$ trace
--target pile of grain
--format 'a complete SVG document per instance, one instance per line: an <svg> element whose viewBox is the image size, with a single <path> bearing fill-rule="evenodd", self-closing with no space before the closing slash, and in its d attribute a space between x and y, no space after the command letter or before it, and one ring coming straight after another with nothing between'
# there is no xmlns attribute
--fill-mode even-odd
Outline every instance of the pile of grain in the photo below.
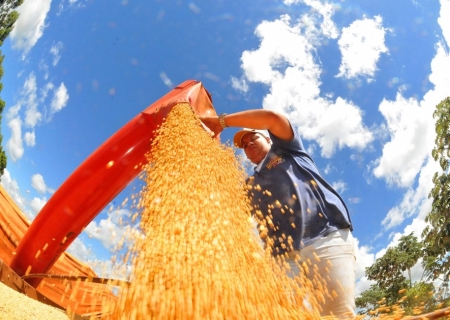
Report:
<svg viewBox="0 0 450 320"><path fill-rule="evenodd" d="M153 143L148 166L145 171L146 189L142 192L140 204L142 209L141 228L146 237L137 239L133 251L133 276L131 288L122 288L115 319L309 319L319 317L313 308L304 308L307 286L299 279L293 280L285 276L283 269L261 247L251 230L249 203L245 189L245 174L235 158L232 148L221 145L212 139L204 130L188 104L178 104L173 109L160 129Z"/></svg>
<svg viewBox="0 0 450 320"><path fill-rule="evenodd" d="M69 319L65 312L50 306L42 303L12 289L3 284L0 284L0 319L5 320L19 320L23 319L30 320L38 320L42 319L55 320L65 320Z"/></svg>

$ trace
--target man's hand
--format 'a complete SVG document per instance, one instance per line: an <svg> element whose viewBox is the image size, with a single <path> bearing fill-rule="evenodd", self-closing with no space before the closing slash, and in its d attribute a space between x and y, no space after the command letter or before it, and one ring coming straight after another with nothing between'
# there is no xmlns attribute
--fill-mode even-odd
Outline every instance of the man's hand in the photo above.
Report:
<svg viewBox="0 0 450 320"><path fill-rule="evenodd" d="M199 117L199 118L204 125L210 129L213 133L213 138L217 137L217 135L221 133L223 130L222 126L220 124L218 116L202 116L204 117Z"/></svg>

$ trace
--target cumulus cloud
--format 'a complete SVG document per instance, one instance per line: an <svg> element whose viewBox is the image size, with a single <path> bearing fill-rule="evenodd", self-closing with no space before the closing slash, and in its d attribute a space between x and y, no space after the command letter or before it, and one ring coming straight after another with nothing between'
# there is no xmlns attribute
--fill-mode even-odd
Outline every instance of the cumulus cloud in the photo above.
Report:
<svg viewBox="0 0 450 320"><path fill-rule="evenodd" d="M35 0L31 1L25 1L17 10L20 15L17 21L16 21L14 29L11 31L10 36L12 42L13 48L22 50L24 55L25 56L37 42L42 35L45 27L45 21L50 8L51 0Z"/></svg>
<svg viewBox="0 0 450 320"><path fill-rule="evenodd" d="M3 175L1 177L0 183L9 195L20 208L25 212L25 206L26 200L21 195L20 190L18 184L16 180L12 178L10 172L5 168Z"/></svg>
<svg viewBox="0 0 450 320"><path fill-rule="evenodd" d="M365 276L365 269L373 264L375 260L375 255L369 252L373 249L368 246L359 246L359 240L356 238L354 238L354 248L356 259L355 274L356 284L355 293L357 297L362 291L369 289L370 285L375 282L368 280Z"/></svg>
<svg viewBox="0 0 450 320"><path fill-rule="evenodd" d="M450 12L450 1L446 0L441 0L440 2L441 6L440 11L440 17L438 18L438 22L441 27L443 35L448 47L450 47L450 20L447 18Z"/></svg>
<svg viewBox="0 0 450 320"><path fill-rule="evenodd" d="M231 83L233 88L239 91L244 92L244 93L248 91L248 86L246 82L245 78L243 78L239 79L235 77L231 77Z"/></svg>
<svg viewBox="0 0 450 320"><path fill-rule="evenodd" d="M97 276L112 279L117 279L128 280L131 273L131 264L121 264L117 265L110 260L100 260L95 258L95 256L90 247L86 246L86 245L80 238L76 238L67 249L67 252L71 254L91 267L97 275Z"/></svg>
<svg viewBox="0 0 450 320"><path fill-rule="evenodd" d="M32 183L32 187L38 192L43 194L47 192L53 193L54 191L54 189L48 188L48 187L45 182L43 176L40 174L34 174L31 178Z"/></svg>
<svg viewBox="0 0 450 320"><path fill-rule="evenodd" d="M60 41L59 41L55 44L53 44L50 50L51 55L52 53L53 59L52 65L55 66L57 65L61 57L60 51L63 47L63 43Z"/></svg>
<svg viewBox="0 0 450 320"><path fill-rule="evenodd" d="M46 189L46 185L44 181L43 176L39 174L34 174L31 179L33 188L40 193L45 193Z"/></svg>
<svg viewBox="0 0 450 320"><path fill-rule="evenodd" d="M379 15L372 19L355 20L348 28L343 28L341 36L338 42L339 47L342 54L342 60L337 77L353 78L359 76L366 76L373 77L377 69L376 65L380 57L381 53L389 52L384 43L387 29L382 27L382 19Z"/></svg>
<svg viewBox="0 0 450 320"><path fill-rule="evenodd" d="M323 168L323 171L326 175L330 173L334 170L336 169L330 162L325 168L324 170Z"/></svg>
<svg viewBox="0 0 450 320"><path fill-rule="evenodd" d="M110 260L101 260L95 259L87 261L88 263L94 270L99 277L129 281L132 274L132 265L129 263L116 263Z"/></svg>
<svg viewBox="0 0 450 320"><path fill-rule="evenodd" d="M399 238L412 232L420 238L422 232L426 226L425 217L431 211L432 200L427 197L433 185L431 178L435 172L441 172L440 168L431 157L431 151L434 146L434 122L432 115L436 105L447 96L450 85L450 56L443 41L450 42L449 35L449 24L445 18L450 9L450 1L441 1L440 17L438 21L442 28L445 39L439 41L436 45L436 54L431 62L431 72L429 79L435 87L426 93L421 101L407 100L398 94L395 102L390 102L390 106L384 107L396 109L384 112L392 125L388 127L391 133L391 144L399 148L401 152L396 152L393 148L384 150L378 166L375 170L379 176L391 181L389 175L393 173L395 184L410 186L405 193L401 202L389 211L382 223L386 230L399 225L408 217L413 217L411 223L406 226L403 231L394 233L392 243L398 242ZM392 170L394 161L401 163L407 169L399 168ZM417 175L419 175L416 188L411 187L412 180ZM420 159L421 167L413 161L414 156ZM419 119L406 113L413 115L419 113L423 119ZM395 173L396 170L400 170L404 176ZM409 130L410 137L404 132ZM409 146L415 145L414 149ZM407 126L413 128L408 130Z"/></svg>
<svg viewBox="0 0 450 320"><path fill-rule="evenodd" d="M339 33L336 26L331 18L336 10L336 6L334 4L326 2L324 3L318 0L284 0L284 4L289 5L303 3L308 6L310 6L313 12L317 13L321 16L322 20L319 24L320 24L320 30L323 35L329 38L334 39L338 37ZM309 15L308 18L314 18L314 15Z"/></svg>
<svg viewBox="0 0 450 320"><path fill-rule="evenodd" d="M405 187L409 187L424 166L427 158L431 155L431 151L434 146L435 132L435 121L432 116L436 105L447 96L450 85L450 55L442 41L449 43L450 39L446 38L436 43L436 54L431 62L431 73L429 77L430 82L434 85L433 89L428 91L420 102L412 98L408 99L404 98L401 93L397 94L395 101L383 100L379 108L386 120L391 140L384 146L382 155L377 161L373 172L376 177L386 179L389 183ZM442 2L440 22L446 23L441 28L449 28L443 17L443 9L448 8L448 2ZM447 38L450 33L445 33Z"/></svg>
<svg viewBox="0 0 450 320"><path fill-rule="evenodd" d="M9 195L18 206L25 215L31 220L33 220L37 214L45 204L48 200L46 198L42 198L34 197L31 201L25 197L22 196L20 190L19 186L16 180L12 178L10 172L5 168L4 173L1 177L1 184Z"/></svg>
<svg viewBox="0 0 450 320"><path fill-rule="evenodd" d="M387 123L387 129L392 139L384 145L381 158L377 160L376 166L373 172L376 177L386 179L388 183L404 187L410 186L413 181L420 170L434 143L434 121L432 117L434 107L430 106L420 105L418 101L413 98L406 99L398 92L395 101L383 100L379 106L379 110L385 118Z"/></svg>
<svg viewBox="0 0 450 320"><path fill-rule="evenodd" d="M409 188L404 195L400 204L391 209L383 220L382 223L385 229L389 229L401 224L407 217L416 216L421 212L425 214L431 210L431 206L430 199L428 199L428 195L433 186L432 178L435 172L441 171L439 165L429 156L428 162L420 172L420 173L417 189Z"/></svg>
<svg viewBox="0 0 450 320"><path fill-rule="evenodd" d="M93 254L92 254L90 249L78 238L76 238L70 245L67 249L67 252L71 254L82 261L86 262L92 259L93 259Z"/></svg>
<svg viewBox="0 0 450 320"><path fill-rule="evenodd" d="M11 138L7 141L6 146L10 159L14 162L22 158L24 151L22 136L22 130L21 132L22 123L20 118L12 118L8 123L8 125L11 130Z"/></svg>
<svg viewBox="0 0 450 320"><path fill-rule="evenodd" d="M336 181L338 182L334 182L330 185L340 194L342 194L347 188L347 186L345 182L341 181Z"/></svg>
<svg viewBox="0 0 450 320"><path fill-rule="evenodd" d="M44 73L43 76L44 79L47 80L49 76L49 68L47 64L44 60L41 60L38 66L39 70L43 72Z"/></svg>
<svg viewBox="0 0 450 320"><path fill-rule="evenodd" d="M314 56L315 49L308 36L302 33L303 23L292 24L289 15L284 15L279 19L271 22L265 21L258 26L255 33L261 40L259 48L253 51L244 51L241 58L245 79L249 82L259 82L268 85L271 92L263 98L263 108L280 112L287 115L305 139L316 140L322 149L322 155L330 158L337 148L348 147L362 149L373 140L372 133L362 124L362 111L351 102L338 96L334 101L320 96L320 67Z"/></svg>
<svg viewBox="0 0 450 320"><path fill-rule="evenodd" d="M51 112L52 114L58 112L67 105L68 99L69 99L69 95L65 86L64 83L60 83L62 84L55 90L53 98L51 102Z"/></svg>
<svg viewBox="0 0 450 320"><path fill-rule="evenodd" d="M35 73L31 72L25 82L21 94L21 99L20 103L26 107L25 114L25 125L33 129L42 118L42 114L38 111L37 90L36 78Z"/></svg>
<svg viewBox="0 0 450 320"><path fill-rule="evenodd" d="M54 89L54 87L53 83L49 82L41 89L41 93L40 102L42 102L47 98L49 91Z"/></svg>
<svg viewBox="0 0 450 320"><path fill-rule="evenodd" d="M68 9L81 8L85 6L85 2L87 2L87 0L61 0L59 3L57 14L57 15L61 15L63 11L67 10Z"/></svg>
<svg viewBox="0 0 450 320"><path fill-rule="evenodd" d="M14 162L22 158L24 153L23 140L29 148L35 146L36 142L36 135L34 130L27 131L22 138L22 126L33 129L44 121L51 121L52 115L62 110L68 104L69 96L66 86L62 83L56 89L52 82L47 83L38 91L37 81L34 72L31 72L26 79L20 93L19 99L16 104L9 108L6 115L8 120L8 125L11 130L11 136L7 142L6 147L10 154L11 158ZM53 94L50 104L50 110L47 114L45 120L42 112L39 109L39 104L44 104L51 90ZM38 92L40 95L38 98Z"/></svg>
<svg viewBox="0 0 450 320"><path fill-rule="evenodd" d="M26 145L31 147L35 146L36 143L35 138L35 132L33 131L31 132L26 132L23 139L25 141Z"/></svg>
<svg viewBox="0 0 450 320"><path fill-rule="evenodd" d="M35 217L40 211L47 202L47 198L44 197L44 198L35 197L31 200L30 205L31 209L33 213L33 217Z"/></svg>
<svg viewBox="0 0 450 320"><path fill-rule="evenodd" d="M128 246L133 242L134 237L138 235L136 229L129 225L123 226L121 222L122 218L130 215L129 211L125 209L119 209L115 210L110 210L108 213L108 218L100 220L98 223L94 220L84 230L89 236L98 240L108 249L112 249L116 247L122 243Z"/></svg>

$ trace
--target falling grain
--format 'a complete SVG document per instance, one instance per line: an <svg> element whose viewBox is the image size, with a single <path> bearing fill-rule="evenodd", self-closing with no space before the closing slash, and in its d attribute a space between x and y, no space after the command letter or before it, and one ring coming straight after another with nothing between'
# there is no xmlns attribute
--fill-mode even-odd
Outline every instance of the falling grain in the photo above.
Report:
<svg viewBox="0 0 450 320"><path fill-rule="evenodd" d="M140 227L146 236L137 239L133 249L133 280L130 288L122 288L115 319L306 319L317 318L318 313L303 306L308 285L287 277L282 263L278 263L261 246L251 230L249 202L245 188L245 173L237 161L231 148L218 143L205 132L188 104L177 104L157 133L145 172L146 187L141 194L140 206L142 210Z"/></svg>

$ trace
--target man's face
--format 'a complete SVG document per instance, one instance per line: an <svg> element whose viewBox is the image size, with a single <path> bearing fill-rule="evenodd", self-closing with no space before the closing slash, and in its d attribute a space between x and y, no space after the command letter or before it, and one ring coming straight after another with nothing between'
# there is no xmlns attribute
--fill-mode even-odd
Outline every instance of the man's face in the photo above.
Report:
<svg viewBox="0 0 450 320"><path fill-rule="evenodd" d="M247 157L251 162L255 164L259 164L264 158L267 154L269 152L270 148L269 138L266 138L260 134L256 133L248 133L243 136L241 140L244 151Z"/></svg>

